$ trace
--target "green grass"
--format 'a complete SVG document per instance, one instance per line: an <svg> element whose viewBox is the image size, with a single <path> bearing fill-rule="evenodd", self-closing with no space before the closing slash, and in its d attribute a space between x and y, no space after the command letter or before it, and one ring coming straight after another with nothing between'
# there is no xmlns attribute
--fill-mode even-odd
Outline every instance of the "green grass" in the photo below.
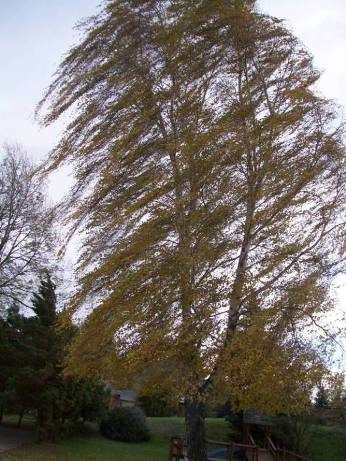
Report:
<svg viewBox="0 0 346 461"><path fill-rule="evenodd" d="M311 430L311 459L314 461L346 461L346 428L342 427L336 427L314 426Z"/></svg>
<svg viewBox="0 0 346 461"><path fill-rule="evenodd" d="M153 434L149 442L137 444L131 444L116 442L106 439L99 435L95 427L89 426L85 429L84 433L64 440L56 444L49 444L33 445L17 449L0 456L0 461L113 461L167 461L169 440L171 435L184 435L184 422L182 418L172 417L174 418L147 418ZM314 461L346 461L346 428L314 426L311 429L311 453L310 458ZM211 418L207 420L207 437L214 440L223 441L229 440L230 431L226 422L222 419ZM30 420L26 420L26 425L30 425Z"/></svg>
<svg viewBox="0 0 346 461"><path fill-rule="evenodd" d="M184 435L184 423L182 418L147 418L153 434L149 442L137 444L130 444L111 441L100 436L94 428L89 427L83 435L73 437L56 444L48 444L34 445L20 448L7 453L0 460L13 461L78 461L76 460L94 461L166 461L168 454L169 439L171 435ZM229 433L227 423L221 419L211 418L207 420L207 437L219 440L226 440Z"/></svg>
<svg viewBox="0 0 346 461"><path fill-rule="evenodd" d="M160 461L167 458L167 451L166 444L157 438L153 438L151 442L145 444L133 445L107 440L96 434L91 437L77 437L69 439L57 444L45 444L38 446L24 447L7 454L5 459L9 461L74 461L78 460L99 461Z"/></svg>
<svg viewBox="0 0 346 461"><path fill-rule="evenodd" d="M163 438L168 439L173 435L184 436L185 432L185 427L183 418L179 417L162 417L158 418L148 418L149 425L152 432L158 436L165 437ZM227 423L224 419L220 418L206 418L207 426L207 438L215 440L224 441L228 441L229 439L230 430Z"/></svg>

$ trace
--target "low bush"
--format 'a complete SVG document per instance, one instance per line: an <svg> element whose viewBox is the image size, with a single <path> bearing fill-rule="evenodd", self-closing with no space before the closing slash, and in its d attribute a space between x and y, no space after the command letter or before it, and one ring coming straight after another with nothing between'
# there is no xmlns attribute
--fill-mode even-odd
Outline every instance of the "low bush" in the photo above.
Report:
<svg viewBox="0 0 346 461"><path fill-rule="evenodd" d="M126 442L140 442L149 440L150 436L150 432L143 413L139 408L127 407L121 407L111 410L105 418L101 421L100 428L101 435L114 440Z"/></svg>

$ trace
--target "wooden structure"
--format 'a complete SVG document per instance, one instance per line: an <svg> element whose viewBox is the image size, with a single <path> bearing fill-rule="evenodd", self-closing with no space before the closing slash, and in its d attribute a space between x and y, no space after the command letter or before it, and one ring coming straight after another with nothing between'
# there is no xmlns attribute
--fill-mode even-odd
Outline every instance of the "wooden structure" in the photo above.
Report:
<svg viewBox="0 0 346 461"><path fill-rule="evenodd" d="M283 448L276 447L270 437L268 437L266 447L260 447L254 443L244 444L246 443L234 443L236 442L224 443L207 439L207 444L217 445L225 447L225 458L208 458L208 461L233 461L236 453L240 451L244 453L248 461L310 461L309 459Z"/></svg>
<svg viewBox="0 0 346 461"><path fill-rule="evenodd" d="M266 447L260 447L254 443L239 443L233 442L227 443L211 440L206 440L207 445L218 446L224 448L224 457L213 458L212 455L208 457L208 461L234 461L237 453L241 452L246 457L247 461L310 461L310 460L300 455L287 450L283 448L276 447L269 436L266 439ZM183 438L175 436L176 437L171 437L168 461L188 461L185 442Z"/></svg>
<svg viewBox="0 0 346 461"><path fill-rule="evenodd" d="M219 446L219 449L208 450L208 461L232 461L240 458L236 456L241 454L241 459L249 461L311 461L306 458L283 447L276 446L271 437L272 427L276 425L277 419L269 415L253 410L246 410L241 415L241 424L243 437L241 443L237 443L232 441L228 443L211 440L206 440L206 444L214 448ZM168 461L188 461L187 454L186 444L183 438L176 436L171 438ZM257 444L251 432L260 429L261 437L261 444Z"/></svg>
<svg viewBox="0 0 346 461"><path fill-rule="evenodd" d="M241 425L242 435L243 442L246 443L255 444L255 443L251 435L252 431L259 428L264 437L270 437L272 430L276 423L276 418L265 413L252 410L245 410L242 415L242 421Z"/></svg>
<svg viewBox="0 0 346 461"><path fill-rule="evenodd" d="M169 456L168 459L170 461L183 461L187 460L186 444L185 443L184 439L179 436L172 436L170 440Z"/></svg>

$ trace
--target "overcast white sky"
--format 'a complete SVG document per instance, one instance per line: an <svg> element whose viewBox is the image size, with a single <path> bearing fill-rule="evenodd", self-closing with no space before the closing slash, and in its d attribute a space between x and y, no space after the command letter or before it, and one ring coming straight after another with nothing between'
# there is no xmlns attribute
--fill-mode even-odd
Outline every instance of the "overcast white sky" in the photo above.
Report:
<svg viewBox="0 0 346 461"><path fill-rule="evenodd" d="M43 158L55 144L61 131L61 124L47 129L39 128L33 117L35 106L50 82L53 73L64 54L76 40L77 34L73 29L74 24L83 18L96 12L101 0L0 0L0 146L3 142L20 143L30 155L37 159ZM336 100L341 105L346 107L346 0L260 0L259 5L264 11L281 18L285 18L288 25L303 42L314 56L316 65L324 73L318 86L326 97ZM54 200L65 194L69 182L64 171L52 178L50 191ZM342 286L338 291L340 302L340 309L346 309L346 289Z"/></svg>
<svg viewBox="0 0 346 461"><path fill-rule="evenodd" d="M36 158L42 158L52 147L58 138L62 124L46 129L40 128L33 120L34 108L51 80L52 75L63 55L76 40L78 34L72 28L79 20L96 12L101 0L0 0L0 145L4 142L17 142L23 145L30 154ZM320 83L320 89L328 97L334 99L340 104L346 107L346 93L344 89L346 80L346 0L260 0L259 5L266 12L285 19L296 35L303 41L314 56L317 67L324 71ZM52 194L57 197L62 195L67 186L61 174L58 181L52 181Z"/></svg>

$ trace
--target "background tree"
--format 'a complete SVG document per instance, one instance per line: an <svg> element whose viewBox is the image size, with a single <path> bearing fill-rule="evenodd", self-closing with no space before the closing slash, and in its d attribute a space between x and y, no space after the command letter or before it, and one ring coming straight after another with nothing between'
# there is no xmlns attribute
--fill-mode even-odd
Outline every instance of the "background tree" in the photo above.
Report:
<svg viewBox="0 0 346 461"><path fill-rule="evenodd" d="M40 106L49 105L43 123L50 124L67 110L75 108L74 117L46 166L47 172L66 162L73 162L77 179L66 205L72 234L79 227L86 235L79 263L79 286L71 307L71 315L87 301L91 311L74 342L70 357L70 369L82 373L96 373L113 381L130 380L139 384L158 381L171 387L185 398L189 460L205 461L203 403L213 389L222 390L242 408L253 406L268 410L268 396L272 389L288 397L275 400L269 407L273 413L304 405L314 384L320 381L324 367L300 331L315 327L320 317L325 317L334 304L328 293L332 276L344 267L338 250L344 243L345 170L343 128L338 126L333 105L315 92L313 84L320 78L307 51L278 20L257 12L254 1L153 1L108 0L100 14L84 23L85 38L69 52ZM257 361L253 348L259 349L263 358L271 349L277 351L277 360ZM242 386L230 386L241 376L247 377ZM300 386L292 386L292 376L299 377Z"/></svg>
<svg viewBox="0 0 346 461"><path fill-rule="evenodd" d="M329 398L331 407L334 408L342 408L346 409L346 396L345 377L345 373L335 373L331 375L330 379L328 381L328 386L329 388L327 393Z"/></svg>
<svg viewBox="0 0 346 461"><path fill-rule="evenodd" d="M63 337L58 335L56 331L57 308L56 303L55 286L52 281L50 275L47 273L46 277L42 279L38 291L33 295L32 302L33 310L35 314L35 321L33 333L34 339L33 343L34 349L33 353L37 357L37 361L32 379L37 387L34 392L37 397L37 436L38 440L53 440L59 436L59 430L60 418L57 409L59 398L59 394L58 390L62 365L63 355Z"/></svg>
<svg viewBox="0 0 346 461"><path fill-rule="evenodd" d="M101 420L107 410L110 398L103 382L93 379L64 376L62 366L67 346L75 331L74 327L58 331L56 323L58 316L56 304L55 286L47 272L42 279L38 291L33 296L32 302L34 315L29 317L21 314L17 305L7 310L7 316L0 321L0 394L1 414L5 412L19 415L19 426L25 412L32 411L36 416L37 441L54 440L71 431L82 421L96 421Z"/></svg>
<svg viewBox="0 0 346 461"><path fill-rule="evenodd" d="M144 413L148 417L159 417L176 416L179 412L179 404L175 397L175 392L171 396L168 391L159 389L155 391L157 392L152 391L151 393L145 393L137 398L138 404Z"/></svg>
<svg viewBox="0 0 346 461"><path fill-rule="evenodd" d="M52 216L46 207L42 179L34 175L34 168L19 147L6 145L3 149L4 152L0 161L0 308L9 305L12 300L23 302L28 301L27 297L30 296L33 282L42 266L42 262L46 253L51 247L51 233L52 227L50 223Z"/></svg>
<svg viewBox="0 0 346 461"><path fill-rule="evenodd" d="M315 407L318 408L329 408L329 402L325 388L321 385L322 386L319 386L315 400Z"/></svg>
<svg viewBox="0 0 346 461"><path fill-rule="evenodd" d="M327 408L338 409L345 408L345 377L344 373L336 372L338 373L333 372L323 382L319 383L318 389L315 398L315 408Z"/></svg>
<svg viewBox="0 0 346 461"><path fill-rule="evenodd" d="M7 311L6 317L1 320L0 365L1 396L2 406L2 413L6 412L19 415L18 426L20 426L21 420L25 410L34 409L35 397L30 395L30 380L32 373L32 364L35 359L32 355L32 349L30 341L24 341L24 331L31 331L28 327L29 319L20 313L19 306L13 303ZM24 388L24 393L20 391Z"/></svg>
<svg viewBox="0 0 346 461"><path fill-rule="evenodd" d="M12 413L16 413L20 415L19 425L25 411L38 411L38 434L47 425L46 421L52 418L50 407L47 403L47 396L50 392L53 384L56 384L61 368L63 349L62 339L55 334L56 306L55 287L47 273L45 278L41 280L39 291L33 296L33 308L34 316L26 316L20 313L18 306L14 305L8 312L7 316L2 323L2 329L5 340L1 343L1 359L5 410Z"/></svg>
<svg viewBox="0 0 346 461"><path fill-rule="evenodd" d="M13 321L14 313L16 318L18 317L18 309L13 306L8 311L8 318L6 319L0 318L0 422L1 424L5 408L7 407L10 400L10 395L13 390L9 384L9 381L11 377L11 368L16 358L14 352L13 335L18 335L17 325L16 321L11 330L10 326L10 322Z"/></svg>

